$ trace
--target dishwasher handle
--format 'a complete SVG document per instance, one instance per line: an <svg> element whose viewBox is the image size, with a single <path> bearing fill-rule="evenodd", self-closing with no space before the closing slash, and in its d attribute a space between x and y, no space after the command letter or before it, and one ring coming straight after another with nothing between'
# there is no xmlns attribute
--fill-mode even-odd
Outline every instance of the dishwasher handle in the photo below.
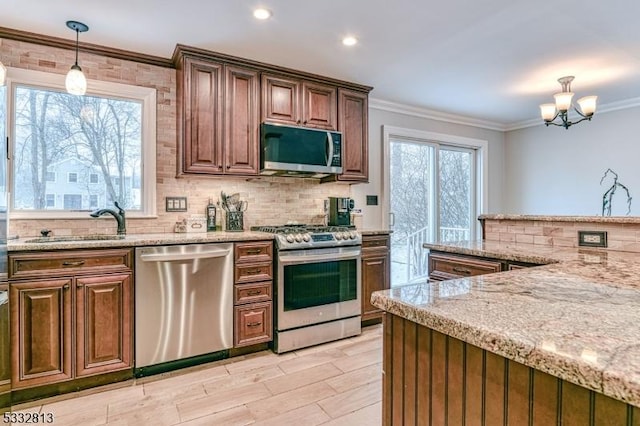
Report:
<svg viewBox="0 0 640 426"><path fill-rule="evenodd" d="M195 253L159 253L141 254L139 258L143 261L152 262L165 262L185 260L190 260L223 257L229 254L231 250L214 250L210 251L206 251Z"/></svg>

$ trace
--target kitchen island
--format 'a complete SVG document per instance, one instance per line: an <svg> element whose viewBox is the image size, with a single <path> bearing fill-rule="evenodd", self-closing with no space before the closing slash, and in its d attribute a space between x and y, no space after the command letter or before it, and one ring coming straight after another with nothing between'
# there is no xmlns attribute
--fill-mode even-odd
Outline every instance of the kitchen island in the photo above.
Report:
<svg viewBox="0 0 640 426"><path fill-rule="evenodd" d="M617 425L640 424L640 349L640 264L637 253L552 247L485 241L428 245L434 250L500 259L546 264L536 267L439 282L426 282L374 293L371 303L385 311L383 412L384 424L515 424L576 424Z"/></svg>

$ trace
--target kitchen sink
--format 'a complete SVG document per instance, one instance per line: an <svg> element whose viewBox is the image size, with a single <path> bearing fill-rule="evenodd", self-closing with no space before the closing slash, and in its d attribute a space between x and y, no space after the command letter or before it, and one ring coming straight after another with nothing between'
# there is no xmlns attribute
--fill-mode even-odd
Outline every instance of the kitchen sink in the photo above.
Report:
<svg viewBox="0 0 640 426"><path fill-rule="evenodd" d="M123 235L86 235L82 236L62 236L44 237L40 237L28 240L25 240L25 243L40 243L63 242L88 241L117 240L121 240L126 237Z"/></svg>

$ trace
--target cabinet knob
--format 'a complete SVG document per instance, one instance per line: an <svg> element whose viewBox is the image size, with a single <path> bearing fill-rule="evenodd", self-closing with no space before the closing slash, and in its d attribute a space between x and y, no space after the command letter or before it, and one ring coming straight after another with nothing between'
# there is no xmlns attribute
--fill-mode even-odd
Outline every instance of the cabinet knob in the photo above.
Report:
<svg viewBox="0 0 640 426"><path fill-rule="evenodd" d="M68 290L70 288L68 284L65 285L61 288L64 290Z"/></svg>
<svg viewBox="0 0 640 426"><path fill-rule="evenodd" d="M230 169L230 165L229 164L225 166L227 167L225 168Z"/></svg>
<svg viewBox="0 0 640 426"><path fill-rule="evenodd" d="M305 126L307 123L306 119L303 123Z"/></svg>
<svg viewBox="0 0 640 426"><path fill-rule="evenodd" d="M83 284L78 283L77 285L76 283L76 288L79 289L81 289L83 286Z"/></svg>

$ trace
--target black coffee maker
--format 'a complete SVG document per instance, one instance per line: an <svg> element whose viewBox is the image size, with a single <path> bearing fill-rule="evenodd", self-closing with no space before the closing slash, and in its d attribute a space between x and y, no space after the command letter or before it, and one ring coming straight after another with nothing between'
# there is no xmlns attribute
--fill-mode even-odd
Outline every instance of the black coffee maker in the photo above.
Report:
<svg viewBox="0 0 640 426"><path fill-rule="evenodd" d="M337 197L329 197L329 205L328 226L346 226L351 225L350 214L354 207L354 200L349 198Z"/></svg>

